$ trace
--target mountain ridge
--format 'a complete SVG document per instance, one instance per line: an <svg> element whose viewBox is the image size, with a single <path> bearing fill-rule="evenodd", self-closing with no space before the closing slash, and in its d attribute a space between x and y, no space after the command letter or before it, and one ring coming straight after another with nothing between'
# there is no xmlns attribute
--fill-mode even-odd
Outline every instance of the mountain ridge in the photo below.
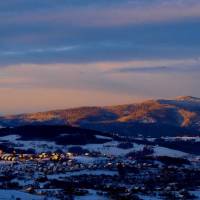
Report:
<svg viewBox="0 0 200 200"><path fill-rule="evenodd" d="M111 106L102 106L82 107L76 108L55 110L44 112L40 112L28 114L10 115L0 117L0 126L17 126L31 124L42 124L65 125L78 126L86 128L108 132L117 132L121 134L135 135L140 133L140 131L147 131L144 129L149 129L152 127L156 128L156 133L164 127L168 127L170 129L178 129L194 133L200 131L200 98L188 96L175 97L177 98L167 99L149 100L139 103ZM152 128L152 132L155 130Z"/></svg>

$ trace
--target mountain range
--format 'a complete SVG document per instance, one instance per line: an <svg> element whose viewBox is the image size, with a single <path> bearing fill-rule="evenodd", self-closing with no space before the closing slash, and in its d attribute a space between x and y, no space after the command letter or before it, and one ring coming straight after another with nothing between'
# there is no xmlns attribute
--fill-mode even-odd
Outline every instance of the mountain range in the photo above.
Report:
<svg viewBox="0 0 200 200"><path fill-rule="evenodd" d="M117 133L116 134L137 136L139 135L155 137L165 136L188 135L200 135L200 98L188 96L175 97L177 98L167 99L150 100L142 102L124 105L99 107L84 107L43 112L4 116L0 117L0 126L15 126L40 124L57 125L69 125L74 126L106 132Z"/></svg>

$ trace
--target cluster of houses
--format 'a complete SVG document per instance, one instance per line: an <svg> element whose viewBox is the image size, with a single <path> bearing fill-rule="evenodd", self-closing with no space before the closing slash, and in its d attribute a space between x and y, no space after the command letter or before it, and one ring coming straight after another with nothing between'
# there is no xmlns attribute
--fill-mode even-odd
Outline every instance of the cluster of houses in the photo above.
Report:
<svg viewBox="0 0 200 200"><path fill-rule="evenodd" d="M11 161L15 162L20 161L39 160L48 160L57 161L71 159L73 156L73 154L69 152L68 152L65 154L58 153L54 152L52 153L48 153L44 152L39 154L16 154L15 152L8 154L10 153L5 153L1 152L0 155L0 160L7 161Z"/></svg>
<svg viewBox="0 0 200 200"><path fill-rule="evenodd" d="M0 151L0 189L9 189L22 190L26 192L47 197L49 196L61 199L67 199L77 195L87 195L88 189L97 191L99 195L105 196L109 199L117 200L138 199L143 195L158 197L161 199L195 199L195 196L190 193L190 191L200 189L200 169L196 161L194 165L186 160L176 158L160 157L156 157L151 154L152 149L144 148L143 151L133 152L123 156L110 156L97 152L83 151L75 152L44 152L37 154L18 154L14 152L10 154ZM92 162L90 158L96 158L97 162ZM122 148L129 146L126 142Z"/></svg>

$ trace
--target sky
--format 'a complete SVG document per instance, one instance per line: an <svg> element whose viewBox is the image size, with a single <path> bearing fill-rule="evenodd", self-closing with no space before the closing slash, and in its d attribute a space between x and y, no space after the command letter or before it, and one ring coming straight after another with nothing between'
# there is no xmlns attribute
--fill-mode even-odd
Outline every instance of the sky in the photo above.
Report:
<svg viewBox="0 0 200 200"><path fill-rule="evenodd" d="M200 0L194 0L64 0L7 0L0 2L0 113L5 114L33 112L81 106L109 105L130 103L155 98L168 98L187 95L200 97L200 37Z"/></svg>

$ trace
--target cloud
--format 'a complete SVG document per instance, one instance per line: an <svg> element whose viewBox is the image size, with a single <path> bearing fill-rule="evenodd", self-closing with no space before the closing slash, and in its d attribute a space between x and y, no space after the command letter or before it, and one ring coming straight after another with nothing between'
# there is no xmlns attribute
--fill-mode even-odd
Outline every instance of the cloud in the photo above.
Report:
<svg viewBox="0 0 200 200"><path fill-rule="evenodd" d="M199 80L200 30L200 2L196 0L100 0L62 0L58 1L50 0L8 0L0 2L0 91L0 98L4 100L4 105L8 99L10 104L15 97L19 98L18 110L23 109L23 105L27 107L30 102L34 109L45 107L45 103L49 107L61 104L65 107L64 99L68 105L73 105L73 99L79 99L77 105L81 105L81 95L84 90L88 96L82 104L99 103L98 99L92 96L102 93L101 102L115 102L119 95L121 101L137 97L159 97L183 95L188 93L199 96ZM67 102L67 94L71 96ZM54 99L53 95L60 97ZM42 97L43 92L47 97ZM30 95L32 99L26 98ZM63 98L63 102L58 101ZM44 103L39 105L39 101ZM24 103L23 98L27 99ZM49 98L53 100L48 102Z"/></svg>
<svg viewBox="0 0 200 200"><path fill-rule="evenodd" d="M195 71L200 70L200 63L198 58L193 58L195 59L188 58L190 59L184 58L186 59L151 59L147 60L143 59L144 60L139 60L116 62L109 62L97 63L97 66L102 69L105 73L132 73L130 72L140 73L169 72L184 72Z"/></svg>
<svg viewBox="0 0 200 200"><path fill-rule="evenodd" d="M188 59L183 60L145 60L113 62L103 62L63 64L34 64L12 65L0 69L0 100L1 98L0 110L5 113L18 112L36 111L79 106L88 105L106 105L126 103L131 103L138 99L176 96L188 94L195 96L200 96L199 90L200 76L198 65L199 60ZM135 69L134 73L129 69L122 66L131 66ZM174 73L174 67L179 69L178 73ZM191 72L184 73L185 69L189 70L191 66ZM172 73L166 73L167 70L172 70ZM166 68L160 67L160 66L169 66ZM120 71L125 68L125 72ZM148 71L145 69L148 67Z"/></svg>
<svg viewBox="0 0 200 200"><path fill-rule="evenodd" d="M174 59L159 60L155 59L156 60L142 60L122 61L102 62L80 63L72 63L64 64L60 63L54 64L31 64L11 65L5 68L1 68L0 72L1 74L0 89L1 87L26 88L38 88L42 87L49 88L78 89L78 90L82 89L101 90L109 92L116 92L119 90L129 93L133 88L136 93L140 93L143 86L137 86L134 88L127 82L132 81L132 77L136 75L145 76L149 74L149 77L158 76L156 75L176 74L180 75L185 74L192 76L196 74L200 71L199 61L195 59L182 59L178 60ZM126 80L125 76L128 76L128 79Z"/></svg>
<svg viewBox="0 0 200 200"><path fill-rule="evenodd" d="M169 59L141 60L126 62L118 62L118 64L110 65L110 67L105 68L104 67L105 73L110 73L129 74L134 74L132 73L139 74L166 74L175 73L180 74L185 73L183 74L195 73L199 73L200 71L200 63L198 57L197 58L191 59Z"/></svg>
<svg viewBox="0 0 200 200"><path fill-rule="evenodd" d="M115 71L115 72L124 73L151 73L160 72L158 73L163 72L168 72L174 69L172 68L174 67L159 66L157 67L139 67L137 68L127 67L116 70Z"/></svg>
<svg viewBox="0 0 200 200"><path fill-rule="evenodd" d="M59 47L45 48L28 49L27 51L27 49L23 51L4 51L0 52L0 55L5 56L11 56L20 55L35 54L33 53L37 54L44 53L49 53L54 52L52 53L61 52L66 52L71 50L75 50L77 46L63 46Z"/></svg>
<svg viewBox="0 0 200 200"><path fill-rule="evenodd" d="M112 72L117 73L189 73L200 72L200 63L199 65L189 66L166 66L148 67L125 67L118 69L112 71Z"/></svg>
<svg viewBox="0 0 200 200"><path fill-rule="evenodd" d="M25 64L74 63L82 63L104 61L126 61L135 59L176 58L195 57L199 56L200 43L199 36L200 32L199 21L200 2L196 0L180 0L176 1L172 0L153 0L149 1L145 0L125 0L121 1L117 0L103 1L90 0L82 1L78 0L72 1L68 0L66 1L62 0L58 2L46 0L42 1L36 0L24 1L26 0L17 0L13 1L9 0L0 2L0 24L1 28L0 35L0 66L19 64Z"/></svg>

